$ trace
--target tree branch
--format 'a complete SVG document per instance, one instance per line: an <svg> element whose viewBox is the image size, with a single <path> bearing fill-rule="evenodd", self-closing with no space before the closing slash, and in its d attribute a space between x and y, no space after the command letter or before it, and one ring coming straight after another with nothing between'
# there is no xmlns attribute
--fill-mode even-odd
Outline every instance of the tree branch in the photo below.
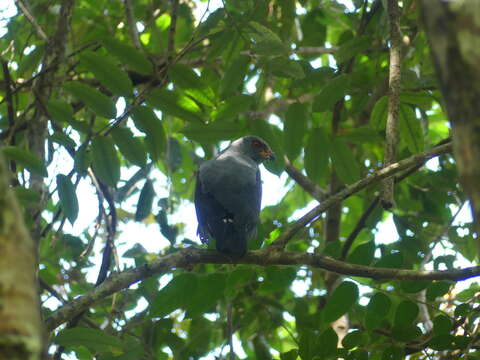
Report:
<svg viewBox="0 0 480 360"><path fill-rule="evenodd" d="M141 50L141 43L140 43L138 31L136 25L133 8L131 0L124 0L127 24L130 34L133 43L136 49Z"/></svg>
<svg viewBox="0 0 480 360"><path fill-rule="evenodd" d="M16 0L15 2L21 11L27 19L32 25L37 35L40 39L44 41L48 41L48 37L45 32L36 20L31 13L30 9L28 7L23 1L24 0Z"/></svg>
<svg viewBox="0 0 480 360"><path fill-rule="evenodd" d="M325 199L322 203L310 211L298 220L282 233L272 245L284 248L290 239L301 229L306 225L313 221L322 213L335 204L345 199L368 186L376 183L401 171L424 163L431 158L450 152L453 144L449 143L436 147L402 160L396 163L390 165L362 179Z"/></svg>
<svg viewBox="0 0 480 360"><path fill-rule="evenodd" d="M290 177L306 192L312 196L312 197L320 202L327 197L328 193L313 182L292 164L286 156L285 158L285 170Z"/></svg>
<svg viewBox="0 0 480 360"><path fill-rule="evenodd" d="M399 104L401 73L401 38L399 26L399 9L397 0L387 0L387 10L389 19L390 41L389 89L388 108L388 113L386 127L386 139L384 153L384 166L388 166L396 160L397 146L398 140ZM394 178L387 178L382 183L381 201L382 205L385 209L391 208L394 204Z"/></svg>
<svg viewBox="0 0 480 360"><path fill-rule="evenodd" d="M443 280L459 281L480 275L480 266L453 270L429 271L422 271L401 269L383 268L350 264L319 254L288 252L280 251L270 248L265 248L261 250L248 252L245 256L237 260L237 264L248 264L265 266L276 265L305 265L349 276L356 276L380 280ZM48 330L52 330L88 308L93 304L117 292L127 288L133 284L154 275L159 275L174 269L188 267L197 264L231 264L231 259L213 250L207 250L190 247L159 258L148 264L125 271L111 276L103 283L86 294L74 300L52 313L46 320L46 326Z"/></svg>

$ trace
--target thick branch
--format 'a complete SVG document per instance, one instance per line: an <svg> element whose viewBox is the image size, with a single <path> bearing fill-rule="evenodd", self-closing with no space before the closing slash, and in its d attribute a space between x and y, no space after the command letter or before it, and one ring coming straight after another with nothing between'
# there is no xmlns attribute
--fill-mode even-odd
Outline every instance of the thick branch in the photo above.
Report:
<svg viewBox="0 0 480 360"><path fill-rule="evenodd" d="M284 248L287 243L298 231L311 222L330 207L356 193L368 186L379 182L384 179L392 176L401 171L424 163L431 158L450 152L452 147L451 143L447 143L436 147L402 160L396 163L390 165L362 179L327 198L319 205L310 211L298 220L279 237L273 244Z"/></svg>
<svg viewBox="0 0 480 360"><path fill-rule="evenodd" d="M46 321L47 329L52 330L102 299L148 277L161 274L176 268L190 267L196 264L229 264L233 261L229 257L212 250L199 249L191 247L159 258L146 265L131 269L111 276L106 281L83 296L76 299L54 312ZM459 281L480 275L480 267L473 267L455 270L441 271L422 271L373 267L350 264L336 260L325 255L279 251L271 248L266 248L261 250L249 252L246 256L236 260L240 264L249 264L265 266L276 265L305 265L326 270L345 275L385 280L389 279L406 280L444 280Z"/></svg>
<svg viewBox="0 0 480 360"><path fill-rule="evenodd" d="M387 166L396 161L396 157L398 138L399 104L401 73L401 38L399 26L399 9L397 0L387 0L387 10L389 19L390 39L390 54L389 77L389 90L388 113L386 127L386 138L384 154L384 166ZM394 180L391 178L387 178L382 183L381 203L385 209L391 208L394 204Z"/></svg>

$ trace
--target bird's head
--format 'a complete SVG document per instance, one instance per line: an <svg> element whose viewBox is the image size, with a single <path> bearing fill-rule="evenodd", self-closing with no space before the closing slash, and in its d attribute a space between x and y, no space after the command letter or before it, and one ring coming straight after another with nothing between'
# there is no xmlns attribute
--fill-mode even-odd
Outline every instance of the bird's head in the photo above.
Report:
<svg viewBox="0 0 480 360"><path fill-rule="evenodd" d="M275 160L275 156L270 147L263 139L257 136L246 136L241 138L234 141L230 146L241 152L256 162L260 163L266 160Z"/></svg>

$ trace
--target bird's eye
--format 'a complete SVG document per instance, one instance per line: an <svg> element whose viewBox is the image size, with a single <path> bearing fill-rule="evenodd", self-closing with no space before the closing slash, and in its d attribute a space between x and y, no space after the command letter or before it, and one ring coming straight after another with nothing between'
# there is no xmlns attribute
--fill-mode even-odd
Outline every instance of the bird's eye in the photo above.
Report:
<svg viewBox="0 0 480 360"><path fill-rule="evenodd" d="M252 142L252 146L256 148L262 148L262 144L261 142L257 140L253 140Z"/></svg>

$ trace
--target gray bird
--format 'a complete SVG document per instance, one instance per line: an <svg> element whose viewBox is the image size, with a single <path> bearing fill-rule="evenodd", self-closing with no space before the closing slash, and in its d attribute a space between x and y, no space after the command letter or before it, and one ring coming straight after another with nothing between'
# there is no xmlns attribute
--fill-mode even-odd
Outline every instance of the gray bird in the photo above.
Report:
<svg viewBox="0 0 480 360"><path fill-rule="evenodd" d="M197 179L195 193L195 205L198 222L198 234L203 244L215 238L217 251L240 257L246 253L248 241L255 237L257 233L257 225L261 206L262 188L259 164L266 160L274 160L274 155L268 144L262 139L256 136L247 136L236 140L226 149L217 155L214 159L202 163L197 173Z"/></svg>

